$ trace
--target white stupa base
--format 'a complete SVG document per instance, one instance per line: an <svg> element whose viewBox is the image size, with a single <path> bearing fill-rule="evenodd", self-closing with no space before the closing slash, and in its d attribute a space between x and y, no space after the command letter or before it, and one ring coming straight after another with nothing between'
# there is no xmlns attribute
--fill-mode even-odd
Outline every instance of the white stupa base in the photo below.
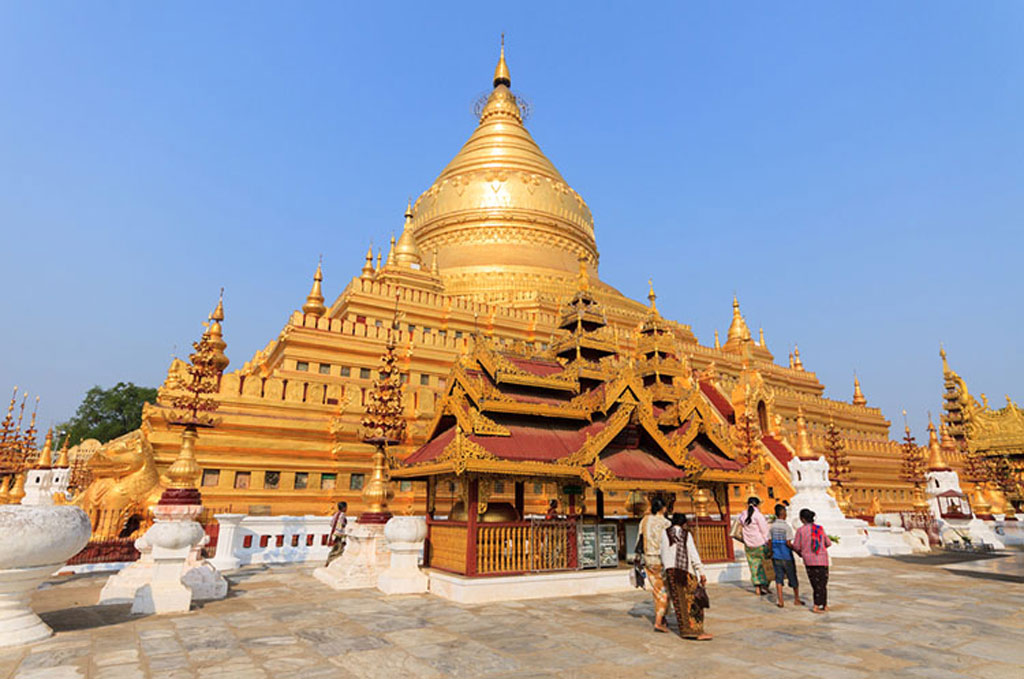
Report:
<svg viewBox="0 0 1024 679"><path fill-rule="evenodd" d="M1003 520L994 522L994 530L999 537L1007 547L1024 545L1024 521L1018 520Z"/></svg>
<svg viewBox="0 0 1024 679"><path fill-rule="evenodd" d="M990 545L992 549L1002 550L1006 548L1005 538L997 534L995 530L995 522L981 520L975 517L971 519L939 519L940 536L944 545L962 542L965 535L969 540L971 545Z"/></svg>
<svg viewBox="0 0 1024 679"><path fill-rule="evenodd" d="M842 514L835 499L829 494L828 465L824 458L813 460L804 460L794 457L789 463L792 485L797 492L790 500L788 519L795 529L802 525L798 515L802 509L809 509L815 513L815 522L822 526L827 534L840 538L827 550L830 556L836 558L848 558L867 557L873 555L867 546L867 523L859 519L849 519Z"/></svg>
<svg viewBox="0 0 1024 679"><path fill-rule="evenodd" d="M887 556L908 555L913 553L913 548L904 529L900 527L878 526L868 526L866 547L872 555Z"/></svg>
<svg viewBox="0 0 1024 679"><path fill-rule="evenodd" d="M314 572L314 577L336 590L368 588L377 587L378 577L389 567L389 553L384 535L384 524L363 524L355 523L346 529L346 547L344 553L325 567L317 568Z"/></svg>

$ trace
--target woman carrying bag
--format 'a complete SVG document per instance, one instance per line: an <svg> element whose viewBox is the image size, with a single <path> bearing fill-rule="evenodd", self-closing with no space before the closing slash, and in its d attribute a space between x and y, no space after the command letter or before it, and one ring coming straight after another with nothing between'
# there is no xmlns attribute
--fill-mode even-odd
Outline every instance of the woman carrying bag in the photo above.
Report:
<svg viewBox="0 0 1024 679"><path fill-rule="evenodd" d="M760 499L756 497L749 497L747 510L737 518L737 523L733 525L732 536L744 544L746 557L755 591L758 596L768 593L770 580L774 579L774 572L771 561L771 551L770 530L766 517L759 511Z"/></svg>
<svg viewBox="0 0 1024 679"><path fill-rule="evenodd" d="M688 520L685 514L677 513L672 516L671 525L662 536L660 545L661 559L670 598L676 613L679 627L679 633L682 638L705 641L712 639L712 635L704 633L704 610L709 604L705 590L706 578L702 562L691 535L687 529Z"/></svg>

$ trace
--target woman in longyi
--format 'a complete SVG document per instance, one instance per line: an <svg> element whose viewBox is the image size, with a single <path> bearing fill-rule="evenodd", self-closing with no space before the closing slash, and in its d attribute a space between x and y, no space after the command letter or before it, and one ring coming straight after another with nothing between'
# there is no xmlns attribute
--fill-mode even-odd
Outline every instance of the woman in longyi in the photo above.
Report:
<svg viewBox="0 0 1024 679"><path fill-rule="evenodd" d="M713 636L704 632L704 607L707 603L705 598L703 604L697 595L698 589L706 584L706 576L701 559L688 529L688 520L685 514L677 513L672 516L672 524L663 534L660 545L661 556L668 592L677 617L679 628L679 635L684 638L699 640L710 640Z"/></svg>

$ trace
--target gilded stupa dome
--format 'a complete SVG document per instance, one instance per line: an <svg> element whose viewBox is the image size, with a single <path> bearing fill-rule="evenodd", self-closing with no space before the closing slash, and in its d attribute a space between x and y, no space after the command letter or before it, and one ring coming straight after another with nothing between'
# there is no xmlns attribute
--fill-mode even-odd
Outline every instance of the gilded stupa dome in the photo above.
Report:
<svg viewBox="0 0 1024 679"><path fill-rule="evenodd" d="M494 79L494 87L480 113L479 124L467 142L413 206L413 234L422 252L437 252L439 272L449 292L495 301L518 291L536 291L557 295L573 290L581 257L596 280L598 258L592 213L580 195L568 184L526 130L520 105L510 89L511 82L503 48Z"/></svg>

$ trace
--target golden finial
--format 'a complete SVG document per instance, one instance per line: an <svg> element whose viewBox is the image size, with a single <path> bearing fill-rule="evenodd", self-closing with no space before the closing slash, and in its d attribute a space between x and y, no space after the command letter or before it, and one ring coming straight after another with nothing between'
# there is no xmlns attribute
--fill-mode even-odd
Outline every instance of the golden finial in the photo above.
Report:
<svg viewBox="0 0 1024 679"><path fill-rule="evenodd" d="M364 264L361 270L361 277L366 278L371 277L374 271L373 264L372 242L367 251Z"/></svg>
<svg viewBox="0 0 1024 679"><path fill-rule="evenodd" d="M727 335L727 342L751 340L751 333L741 313L737 295L734 294L732 320Z"/></svg>
<svg viewBox="0 0 1024 679"><path fill-rule="evenodd" d="M52 455L53 435L52 426L47 432L45 439L43 448L35 467L37 469L50 469L53 465Z"/></svg>
<svg viewBox="0 0 1024 679"><path fill-rule="evenodd" d="M395 251L396 239L393 234L390 238L390 245L386 261L386 266L391 267L394 263L394 255Z"/></svg>
<svg viewBox="0 0 1024 679"><path fill-rule="evenodd" d="M905 426L905 434L909 436L910 434L910 430L909 425L907 419L907 412L904 408L902 411L902 415L904 420Z"/></svg>
<svg viewBox="0 0 1024 679"><path fill-rule="evenodd" d="M223 294L224 290L222 286L219 296L218 303L214 311L209 316L210 322L206 334L209 340L210 346L213 351L213 364L220 373L229 365L230 361L224 352L227 345L223 338L222 322L225 318L223 302Z"/></svg>
<svg viewBox="0 0 1024 679"><path fill-rule="evenodd" d="M817 458L809 442L809 438L802 407L798 407L797 422L797 447L796 451L799 458L804 460Z"/></svg>
<svg viewBox="0 0 1024 679"><path fill-rule="evenodd" d="M714 348L716 349L720 349L721 347L718 330L716 328L714 331Z"/></svg>
<svg viewBox="0 0 1024 679"><path fill-rule="evenodd" d="M394 263L400 266L405 266L413 268L422 268L422 258L415 239L412 223L413 217L411 197L404 215L405 220L403 230L395 248L395 252Z"/></svg>
<svg viewBox="0 0 1024 679"><path fill-rule="evenodd" d="M793 361L793 365L794 369L799 370L804 370L798 346L794 343Z"/></svg>
<svg viewBox="0 0 1024 679"><path fill-rule="evenodd" d="M7 504L9 500L11 481L12 477L5 477L0 480L0 505Z"/></svg>
<svg viewBox="0 0 1024 679"><path fill-rule="evenodd" d="M14 483L9 493L8 500L8 504L20 504L25 495L25 473L16 473Z"/></svg>
<svg viewBox="0 0 1024 679"><path fill-rule="evenodd" d="M69 444L70 436L65 433L62 444L55 466L59 468L66 468L70 467L69 458Z"/></svg>
<svg viewBox="0 0 1024 679"><path fill-rule="evenodd" d="M929 414L929 422L928 426L929 438L928 446L929 450L929 454L928 471L945 471L950 469L945 459L936 433L936 429Z"/></svg>
<svg viewBox="0 0 1024 679"><path fill-rule="evenodd" d="M304 314L311 314L318 317L323 316L327 310L324 304L324 297L322 293L322 282L323 278L322 271L322 256L316 270L312 286L305 303L302 308Z"/></svg>
<svg viewBox="0 0 1024 679"><path fill-rule="evenodd" d="M382 251L378 250L376 258L376 271L380 271L381 270L382 258Z"/></svg>
<svg viewBox="0 0 1024 679"><path fill-rule="evenodd" d="M765 341L763 327L759 327L759 344L763 349L765 346Z"/></svg>
<svg viewBox="0 0 1024 679"><path fill-rule="evenodd" d="M214 311L209 315L209 320L219 323L223 321L225 317L223 303L223 298L224 288L221 286L219 296L218 303Z"/></svg>
<svg viewBox="0 0 1024 679"><path fill-rule="evenodd" d="M655 292L653 288L653 283L652 279L649 279L649 290L648 299L650 303L650 307L651 311L657 311L656 304L656 296Z"/></svg>
<svg viewBox="0 0 1024 679"><path fill-rule="evenodd" d="M504 33L501 33L501 40L500 57L494 73L493 84L495 88L502 84L509 88L511 84L510 73L505 59L504 44Z"/></svg>
<svg viewBox="0 0 1024 679"><path fill-rule="evenodd" d="M859 406L865 406L867 402L865 397L862 392L858 377L855 372L854 381L854 391L852 400L852 404Z"/></svg>

